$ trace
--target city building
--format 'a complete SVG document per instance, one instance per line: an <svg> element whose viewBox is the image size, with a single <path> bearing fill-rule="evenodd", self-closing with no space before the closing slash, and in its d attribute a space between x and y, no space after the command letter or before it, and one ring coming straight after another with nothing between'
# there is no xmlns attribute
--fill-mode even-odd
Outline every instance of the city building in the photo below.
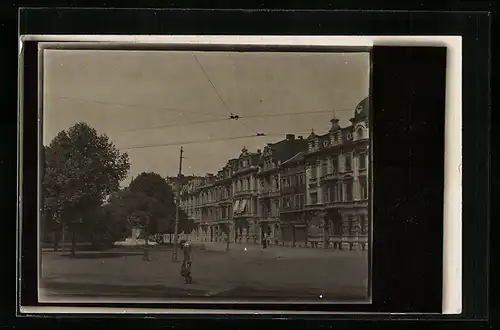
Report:
<svg viewBox="0 0 500 330"><path fill-rule="evenodd" d="M331 120L331 129L327 134L319 135L312 132L308 139L308 151L305 155L306 173L306 207L308 220L313 228L322 228L323 236L322 245L326 248L330 246L341 249L366 248L368 243L369 193L369 172L368 168L369 160L369 99L365 98L357 105L351 123L348 127L341 128L336 117Z"/></svg>
<svg viewBox="0 0 500 330"><path fill-rule="evenodd" d="M305 196L307 192L305 181L305 172L304 155L307 149L307 143L305 150L298 153L296 155L282 163L280 167L281 187L281 192L280 196L281 200L280 214L281 240L282 244L293 247L298 246L307 246L308 240L308 224L305 215Z"/></svg>
<svg viewBox="0 0 500 330"><path fill-rule="evenodd" d="M279 244L286 241L289 227L287 221L281 222L280 213L285 205L288 212L289 204L282 202L295 197L293 185L299 182L294 180L292 185L290 180L295 178L290 176L290 169L299 166L296 170L304 176L303 169L296 160L301 158L301 154L307 150L309 144L300 135L297 139L293 134L288 134L285 139L276 143L268 144L264 149L260 159L258 175L259 183L258 197L259 201L259 219L260 235L261 239L265 237L270 244ZM286 173L286 177L281 175ZM284 168L286 172L282 172ZM282 223L286 225L281 226Z"/></svg>
<svg viewBox="0 0 500 330"><path fill-rule="evenodd" d="M244 147L241 152L240 156L232 164L232 185L233 225L234 237L236 242L251 242L256 243L260 238L258 211L258 202L257 173L259 169L259 163L261 156L261 149L255 153L251 153Z"/></svg>
<svg viewBox="0 0 500 330"><path fill-rule="evenodd" d="M187 182L183 180L183 184L181 190L181 201L180 206L185 212L189 219L191 219L197 226L196 230L198 235L200 238L202 233L200 224L201 218L201 198L199 192L199 187L203 185L206 177L196 176L192 176ZM176 187L176 178L170 181L173 182L173 186ZM176 188L173 187L174 193Z"/></svg>
<svg viewBox="0 0 500 330"><path fill-rule="evenodd" d="M253 153L243 148L238 158L230 159L216 175L208 174L203 177L184 177L181 195L181 206L197 226L196 237L203 241L221 241L259 243L264 239L270 244L304 247L318 247L342 249L366 249L368 245L369 227L369 99L365 98L356 106L350 126L340 127L338 119L332 118L330 131L320 136L313 131L307 139L288 134L284 140L266 145L264 149Z"/></svg>

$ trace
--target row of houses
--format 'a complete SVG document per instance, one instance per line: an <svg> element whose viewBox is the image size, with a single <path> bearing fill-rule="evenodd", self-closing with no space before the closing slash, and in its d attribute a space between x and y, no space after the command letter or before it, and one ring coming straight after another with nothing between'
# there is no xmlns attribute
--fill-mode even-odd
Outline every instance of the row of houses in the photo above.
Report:
<svg viewBox="0 0 500 330"><path fill-rule="evenodd" d="M225 166L215 174L208 174L202 177L185 177L181 190L181 207L197 225L195 236L202 241L225 241L228 237L230 242L261 244L264 239L270 244L291 246L326 247L341 249L367 249L369 234L369 146L369 99L365 98L356 106L350 126L340 127L338 119L331 119L331 129L326 134L318 135L314 131L306 138L289 134L281 141L268 144L261 150L253 152L243 148L237 158L228 160Z"/></svg>

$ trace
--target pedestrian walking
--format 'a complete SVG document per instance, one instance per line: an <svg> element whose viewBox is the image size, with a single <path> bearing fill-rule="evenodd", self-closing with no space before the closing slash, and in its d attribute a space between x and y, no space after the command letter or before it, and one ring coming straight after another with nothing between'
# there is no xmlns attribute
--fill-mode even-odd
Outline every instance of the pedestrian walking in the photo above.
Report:
<svg viewBox="0 0 500 330"><path fill-rule="evenodd" d="M262 244L263 249L266 249L267 247L267 236L264 234L263 233Z"/></svg>
<svg viewBox="0 0 500 330"><path fill-rule="evenodd" d="M187 284L191 284L192 282L191 269L192 264L191 245L186 242L188 241L184 240L180 240L180 246L183 253L183 259L181 267L181 276L184 277L184 283Z"/></svg>

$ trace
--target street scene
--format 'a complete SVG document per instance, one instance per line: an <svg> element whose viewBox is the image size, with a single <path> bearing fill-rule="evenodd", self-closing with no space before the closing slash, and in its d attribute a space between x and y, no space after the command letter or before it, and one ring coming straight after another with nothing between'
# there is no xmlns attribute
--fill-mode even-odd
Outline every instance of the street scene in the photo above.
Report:
<svg viewBox="0 0 500 330"><path fill-rule="evenodd" d="M371 188L370 181L370 53L252 53L172 51L80 51L46 50L44 55L43 148L42 208L40 231L39 301L206 301L221 300L238 302L265 301L364 302L370 299Z"/></svg>

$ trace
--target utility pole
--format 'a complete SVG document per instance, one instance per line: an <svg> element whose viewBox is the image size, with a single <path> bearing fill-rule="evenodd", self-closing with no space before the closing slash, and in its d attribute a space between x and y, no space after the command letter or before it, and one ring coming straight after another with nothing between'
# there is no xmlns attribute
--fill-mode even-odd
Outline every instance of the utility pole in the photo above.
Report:
<svg viewBox="0 0 500 330"><path fill-rule="evenodd" d="M178 229L180 212L180 196L182 181L182 165L183 153L183 149L181 146L180 150L179 169L177 180L176 189L176 216L174 230L174 241L173 262L177 261L178 253Z"/></svg>

